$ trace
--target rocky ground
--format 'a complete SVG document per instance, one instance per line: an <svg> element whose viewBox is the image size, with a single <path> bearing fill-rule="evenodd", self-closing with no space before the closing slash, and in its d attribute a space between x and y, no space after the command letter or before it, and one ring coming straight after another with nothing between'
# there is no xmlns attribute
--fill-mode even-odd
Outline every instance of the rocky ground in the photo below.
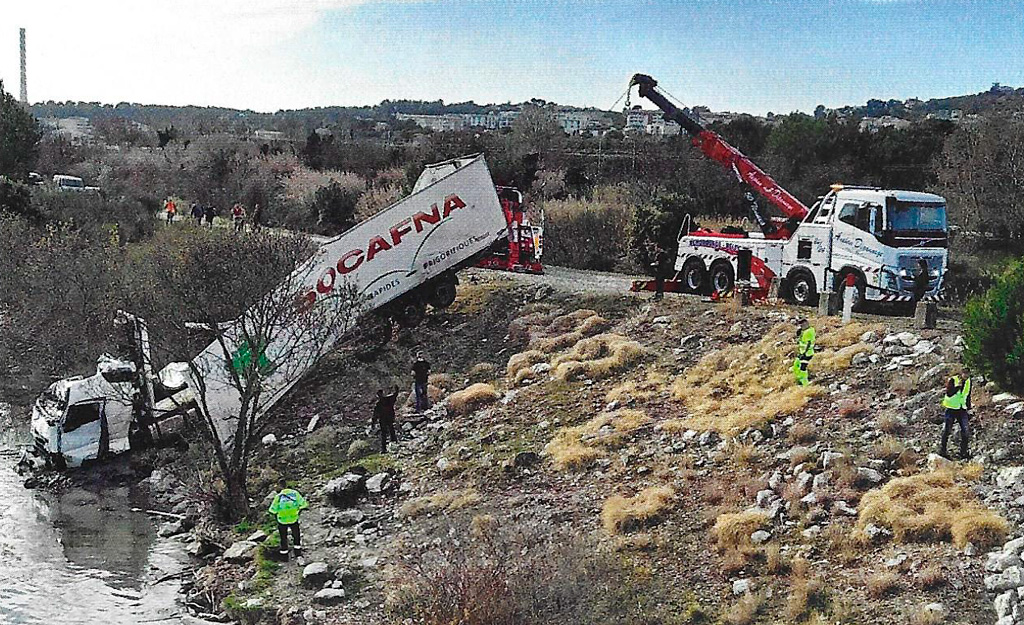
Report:
<svg viewBox="0 0 1024 625"><path fill-rule="evenodd" d="M1024 403L980 381L974 396L972 460L951 462L936 456L940 431L939 393L946 375L959 368L958 322L943 318L937 330L914 331L911 318L859 315L853 328L814 318L822 350L812 363L812 387L793 393L783 381L791 357L792 317L808 312L779 305L739 309L686 296L668 296L662 303L622 293L613 279L607 289L579 289L576 276L538 280L475 271L464 277L457 303L379 352L355 349L336 355L280 407L276 428L253 462L253 509L262 510L279 474L291 479L313 504L302 516L304 551L301 559L277 563L270 555L276 536L264 516L228 529L196 518L186 472L172 462L146 479L166 509L187 519L170 520L162 532L181 535L198 564L186 603L196 618L214 621L309 623L438 622L422 612L452 579L480 581L458 554L485 546L517 544L512 556L552 569L541 582L502 568L501 575L554 592L614 595L613 586L628 589L629 599L609 608L607 621L646 623L1024 623L1022 540L1013 540L1024 518L1024 454L1017 427ZM431 393L436 402L427 414L400 417L400 442L383 455L367 429L374 391L393 383L409 388L411 356L423 347L434 364ZM496 540L495 526L514 529L520 542ZM582 571L607 571L615 583L577 576ZM591 605L589 616L566 622L603 622ZM758 401L731 404L756 387ZM164 451L155 465L174 457Z"/></svg>

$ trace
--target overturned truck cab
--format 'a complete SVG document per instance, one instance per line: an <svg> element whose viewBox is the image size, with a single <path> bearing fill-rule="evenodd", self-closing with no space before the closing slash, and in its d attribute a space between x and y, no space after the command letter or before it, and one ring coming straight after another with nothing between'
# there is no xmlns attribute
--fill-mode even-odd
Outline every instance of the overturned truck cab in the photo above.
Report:
<svg viewBox="0 0 1024 625"><path fill-rule="evenodd" d="M119 313L118 321L124 326L132 352L129 357L120 358L105 354L98 359L96 374L88 377L78 376L60 380L52 384L40 395L32 409L31 428L35 455L45 463L56 468L74 467L115 454L169 440L180 431L185 415L196 407L195 399L186 382L185 363L171 363L155 377L150 371L148 359L148 340L144 321L126 313Z"/></svg>

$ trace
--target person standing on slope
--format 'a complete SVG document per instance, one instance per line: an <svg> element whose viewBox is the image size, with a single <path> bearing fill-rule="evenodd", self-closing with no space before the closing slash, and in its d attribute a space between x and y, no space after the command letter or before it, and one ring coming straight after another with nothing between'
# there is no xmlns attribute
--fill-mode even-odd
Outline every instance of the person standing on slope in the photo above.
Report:
<svg viewBox="0 0 1024 625"><path fill-rule="evenodd" d="M383 389L377 391L377 400L373 412L371 427L376 424L380 426L381 453L386 453L388 439L390 436L391 441L397 443L397 438L395 428L395 408L398 392L398 387L394 386L390 393L386 394Z"/></svg>
<svg viewBox="0 0 1024 625"><path fill-rule="evenodd" d="M299 522L300 511L308 508L308 503L298 491L287 487L286 479L282 476L278 483L280 490L274 498L269 510L270 513L276 515L280 539L280 554L286 561L289 556L288 533L291 533L296 553L301 552L301 538Z"/></svg>
<svg viewBox="0 0 1024 625"><path fill-rule="evenodd" d="M421 413L425 411L428 407L428 401L427 390L430 367L430 363L425 358L423 352L417 352L416 359L412 367L414 375L415 406L416 412Z"/></svg>
<svg viewBox="0 0 1024 625"><path fill-rule="evenodd" d="M797 353L792 366L792 370L796 381L798 385L805 386L809 384L809 376L808 369L809 363L814 354L816 335L815 329L811 326L806 318L800 318L798 321L797 340L798 338Z"/></svg>
<svg viewBox="0 0 1024 625"><path fill-rule="evenodd" d="M942 401L942 405L945 410L940 456L947 457L947 445L954 421L959 424L960 438L960 458L965 460L969 458L969 428L968 419L971 406L971 380L968 374L951 376L947 381L945 392Z"/></svg>

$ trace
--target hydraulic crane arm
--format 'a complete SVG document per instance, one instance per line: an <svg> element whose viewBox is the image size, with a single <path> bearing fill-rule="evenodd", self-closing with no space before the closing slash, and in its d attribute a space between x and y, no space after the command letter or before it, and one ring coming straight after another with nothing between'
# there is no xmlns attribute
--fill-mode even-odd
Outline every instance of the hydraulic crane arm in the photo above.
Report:
<svg viewBox="0 0 1024 625"><path fill-rule="evenodd" d="M629 86L638 85L640 96L647 98L662 110L666 119L677 122L690 136L693 143L708 157L732 171L740 181L746 184L780 210L787 218L801 220L808 214L809 210L805 205L780 186L769 176L738 150L730 145L719 135L705 128L699 123L674 105L657 88L657 81L651 77L643 74L634 74ZM784 227L785 232L780 232L772 222L762 216L752 201L752 208L759 224L766 235L788 238L791 233Z"/></svg>

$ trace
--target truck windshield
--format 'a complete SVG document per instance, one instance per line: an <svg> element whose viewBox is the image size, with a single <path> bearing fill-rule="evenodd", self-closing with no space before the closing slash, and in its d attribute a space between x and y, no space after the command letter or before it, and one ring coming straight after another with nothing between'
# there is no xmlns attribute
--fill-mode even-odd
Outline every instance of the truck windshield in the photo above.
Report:
<svg viewBox="0 0 1024 625"><path fill-rule="evenodd" d="M928 203L897 201L889 204L887 218L889 229L896 233L938 233L946 231L946 206L942 203Z"/></svg>

